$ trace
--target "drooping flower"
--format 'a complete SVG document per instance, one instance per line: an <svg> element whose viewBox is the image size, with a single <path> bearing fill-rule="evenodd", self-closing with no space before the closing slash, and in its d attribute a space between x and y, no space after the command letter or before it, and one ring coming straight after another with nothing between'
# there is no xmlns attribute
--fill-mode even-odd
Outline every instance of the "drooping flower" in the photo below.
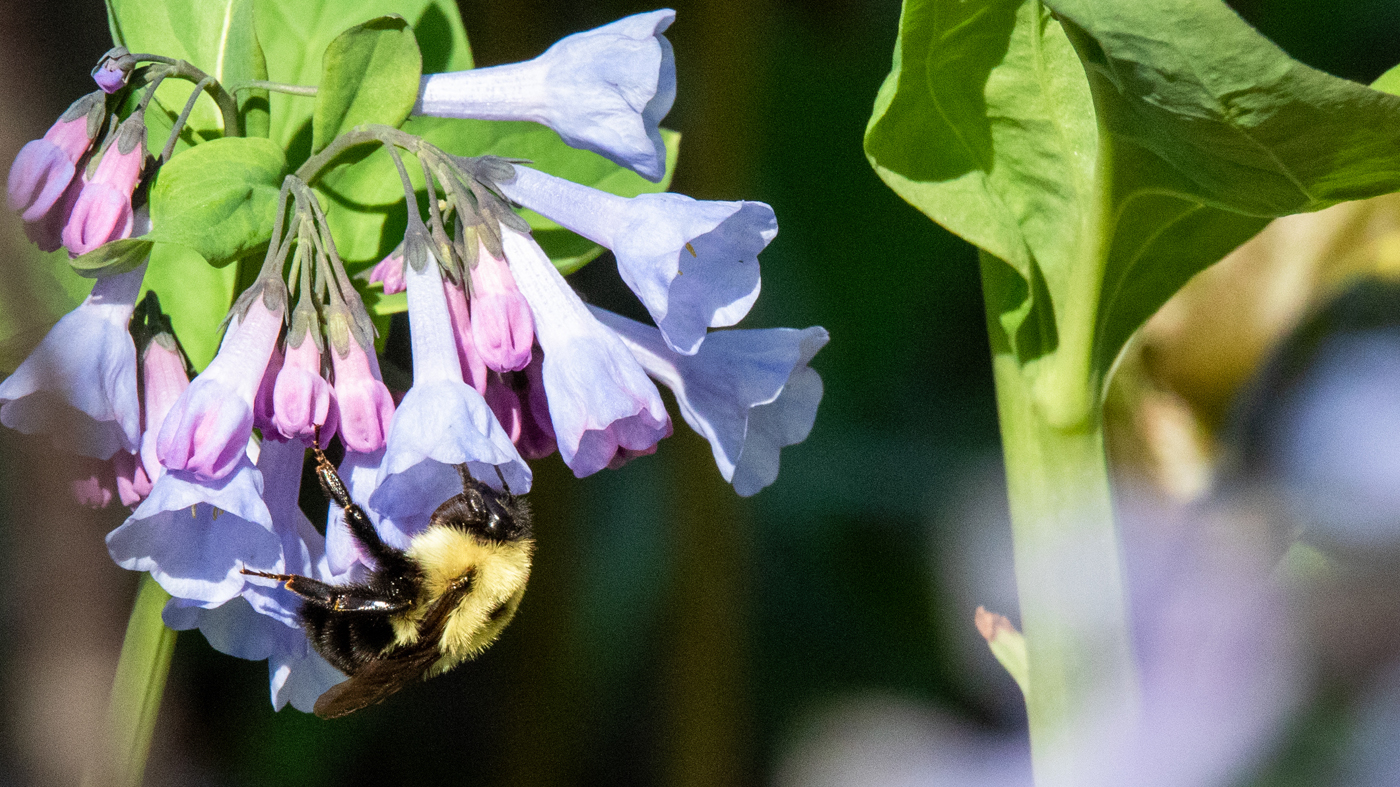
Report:
<svg viewBox="0 0 1400 787"><path fill-rule="evenodd" d="M214 479L203 479L191 472L169 469L156 481L150 494L122 525L107 535L108 550L115 562L130 570L149 572L171 596L189 599L214 607L241 594L247 577L239 572L244 568L278 574L283 566L281 545L262 497L264 478L246 454L240 454L230 473Z"/></svg>
<svg viewBox="0 0 1400 787"><path fill-rule="evenodd" d="M503 481L517 494L530 489L531 471L479 393L463 381L440 272L436 261L429 255L420 272L410 265L405 268L415 380L395 414L376 487L368 503L381 514L380 531L388 542L402 548L440 503L461 491L462 483L456 467L465 464L475 478L498 489Z"/></svg>
<svg viewBox="0 0 1400 787"><path fill-rule="evenodd" d="M532 121L551 127L572 147L593 151L656 182L664 175L666 153L658 127L674 101L676 89L674 57L670 43L662 34L674 19L675 11L666 9L630 16L605 26L563 38L542 55L528 62L423 77L414 113L441 117Z"/></svg>
<svg viewBox="0 0 1400 787"><path fill-rule="evenodd" d="M657 390L619 337L594 317L535 242L524 234L502 227L503 245L517 282L534 315L536 335L543 351L542 377L552 425L562 458L579 478L608 467L622 452L646 452L671 433L671 423Z"/></svg>
<svg viewBox="0 0 1400 787"><path fill-rule="evenodd" d="M140 407L137 394L135 346L127 328L146 268L144 263L135 270L99 279L81 305L62 318L14 373L0 384L0 424L27 434L49 434L57 448L105 460L119 450L137 451L140 437Z"/></svg>
<svg viewBox="0 0 1400 787"><path fill-rule="evenodd" d="M252 431L254 399L280 333L286 306L286 291L281 282L273 280L260 287L256 284L246 292L247 308L237 325L232 326L215 358L181 395L163 422L158 440L158 452L161 463L168 469L186 471L203 480L214 480L226 477L240 461Z"/></svg>
<svg viewBox="0 0 1400 787"><path fill-rule="evenodd" d="M41 222L60 204L61 197L75 179L77 166L86 154L100 128L105 109L101 92L83 97L73 104L46 133L43 138L27 143L16 157L8 176L8 200L10 208L20 213L24 222Z"/></svg>
<svg viewBox="0 0 1400 787"><path fill-rule="evenodd" d="M404 281L403 266L403 249L402 244L369 271L368 281L381 283L384 294L392 294L403 292L406 286Z"/></svg>
<svg viewBox="0 0 1400 787"><path fill-rule="evenodd" d="M710 334L694 355L680 355L666 345L658 330L604 310L589 307L601 323L616 331L648 373L673 391L685 422L708 440L721 473L742 497L753 495L776 480L781 448L805 440L812 427L823 390L821 379L807 364L829 339L826 329L813 327L802 330L788 328L720 331Z"/></svg>
<svg viewBox="0 0 1400 787"><path fill-rule="evenodd" d="M746 315L761 290L757 255L777 234L777 224L771 207L759 202L702 202L674 193L645 194L625 199L521 166L514 166L515 178L499 184L506 197L615 252L620 275L643 303L673 350L683 354L694 354L704 339L707 328L732 326Z"/></svg>
<svg viewBox="0 0 1400 787"><path fill-rule="evenodd" d="M330 355L335 377L334 388L339 418L340 437L348 452L361 453L374 453L383 450L395 412L395 406L389 391L383 382L376 356L352 338L348 341L344 357L332 344Z"/></svg>
<svg viewBox="0 0 1400 787"><path fill-rule="evenodd" d="M294 318L283 365L277 375L273 396L273 423L278 433L284 438L311 441L318 425L324 448L333 436L338 426L339 414L331 385L321 376L322 360L317 338L306 329L300 330L300 344L292 346L299 328Z"/></svg>
<svg viewBox="0 0 1400 787"><path fill-rule="evenodd" d="M474 343L487 367L498 372L521 370L530 362L534 328L529 307L515 282L506 261L494 256L483 242L478 244L477 264L471 269L471 326Z"/></svg>
<svg viewBox="0 0 1400 787"><path fill-rule="evenodd" d="M110 241L128 237L132 234L133 222L132 194L139 180L146 158L146 127L141 113L135 113L121 124L114 139L102 156L90 181L83 186L62 233L63 243L73 256L84 254Z"/></svg>

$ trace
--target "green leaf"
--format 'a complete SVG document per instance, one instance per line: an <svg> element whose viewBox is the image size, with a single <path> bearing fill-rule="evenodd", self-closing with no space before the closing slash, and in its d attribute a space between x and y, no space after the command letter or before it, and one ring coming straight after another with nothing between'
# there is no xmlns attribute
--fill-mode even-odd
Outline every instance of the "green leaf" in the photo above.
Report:
<svg viewBox="0 0 1400 787"><path fill-rule="evenodd" d="M392 15L377 18L348 29L330 43L323 58L324 72L316 99L313 120L313 152L318 152L341 134L360 124L377 123L397 127L407 119L417 97L422 70L422 58L412 31L402 17Z"/></svg>
<svg viewBox="0 0 1400 787"><path fill-rule="evenodd" d="M881 178L912 205L985 251L984 272L994 344L1016 357L1049 421L1066 427L1092 419L1113 363L1135 330L1190 278L1259 230L1270 218L1400 189L1400 99L1330 76L1293 61L1217 0L1108 4L1069 0L906 0L891 74L881 88L865 137L866 154Z"/></svg>
<svg viewBox="0 0 1400 787"><path fill-rule="evenodd" d="M88 278L104 277L133 270L148 259L153 242L143 237L118 240L107 243L70 261L70 265L77 274Z"/></svg>
<svg viewBox="0 0 1400 787"><path fill-rule="evenodd" d="M322 57L330 43L350 25L390 14L397 14L410 21L422 53L422 69L426 73L472 68L472 58L465 31L455 3L450 0L336 0L255 0L257 32L269 64L270 80L292 84L317 85L323 74ZM289 162L296 167L310 154L312 138L311 122L314 103L313 99L274 93L270 98L272 115L270 138L289 151Z"/></svg>
<svg viewBox="0 0 1400 787"><path fill-rule="evenodd" d="M1370 87L1374 90L1376 90L1394 95L1400 95L1400 65L1393 67L1380 76Z"/></svg>
<svg viewBox="0 0 1400 787"><path fill-rule="evenodd" d="M143 298L145 290L155 290L160 297L162 308L170 317L174 331L196 369L203 369L213 358L218 349L221 333L221 319L232 305L238 265L229 265L219 268L207 265L197 252L187 247L169 243L156 243L153 248L143 284Z"/></svg>
<svg viewBox="0 0 1400 787"><path fill-rule="evenodd" d="M222 266L268 243L286 167L282 151L271 141L261 138L228 138L205 143L177 155L162 168L151 194L152 240L182 244L194 250L215 266Z"/></svg>
<svg viewBox="0 0 1400 787"><path fill-rule="evenodd" d="M226 85L257 79L267 79L266 61L258 40L254 17L254 0L107 0L109 23L114 42L127 47L130 51L152 53L188 61ZM185 105L193 85L179 80L165 80L147 114L151 130L148 146L156 152L164 145L171 123ZM223 119L214 102L206 95L198 101L187 126L189 134L179 146L223 136ZM266 94L250 90L242 95L241 113L249 130L266 129ZM163 131L156 117L163 117Z"/></svg>

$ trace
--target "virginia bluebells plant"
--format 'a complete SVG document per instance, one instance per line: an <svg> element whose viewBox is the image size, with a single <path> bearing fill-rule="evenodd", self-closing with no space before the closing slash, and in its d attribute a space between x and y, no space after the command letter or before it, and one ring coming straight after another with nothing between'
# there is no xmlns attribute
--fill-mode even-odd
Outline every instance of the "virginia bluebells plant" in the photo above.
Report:
<svg viewBox="0 0 1400 787"><path fill-rule="evenodd" d="M306 709L342 676L306 645L294 594L251 572L300 574L336 584L356 580L370 565L333 505L323 536L297 506L303 462L312 440L339 441L345 452L339 472L386 542L404 548L438 505L461 490L460 467L483 483L521 495L533 485L531 463L555 454L580 478L652 453L674 427L656 383L672 389L684 421L710 442L720 473L740 495L753 495L776 479L780 451L809 434L823 387L810 362L828 339L823 328L724 330L743 320L761 291L758 256L778 232L773 210L759 202L704 202L666 193L624 198L548 174L524 162L491 156L461 157L391 125L364 123L335 138L281 182L265 233L261 268L233 303L217 355L194 377L154 294L137 304L148 265L140 253L165 238L146 220L147 182L167 164L198 96L208 94L222 110L238 107L222 84L189 64L116 48L92 71L100 90L76 102L46 135L22 150L9 175L9 199L41 249L66 248L80 270L98 279L90 295L0 387L0 422L24 432L50 434L56 446L107 462L76 487L91 505L120 501L135 510L106 539L112 558L125 568L149 573L172 596L163 619L172 629L199 629L219 651L269 662L273 705ZM422 76L412 112L423 116L539 122L564 141L658 182L665 176L666 148L658 125L676 97L675 59L664 33L676 14L661 9L565 38L529 63ZM376 148L388 153L404 189L405 233L393 254L357 272L341 258L317 179L348 162L347 150ZM518 207L533 211L614 252L620 274L656 324L639 323L585 304L534 237ZM412 385L392 392L376 349L377 334L367 301L405 293L412 349ZM173 76L196 85L160 154L148 154L145 116L157 84ZM241 115L224 111L224 136L239 137Z"/></svg>

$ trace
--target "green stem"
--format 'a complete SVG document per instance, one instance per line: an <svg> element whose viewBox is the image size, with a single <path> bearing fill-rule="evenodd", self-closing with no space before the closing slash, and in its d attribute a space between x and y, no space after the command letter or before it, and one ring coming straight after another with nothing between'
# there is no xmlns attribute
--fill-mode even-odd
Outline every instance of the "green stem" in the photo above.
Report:
<svg viewBox="0 0 1400 787"><path fill-rule="evenodd" d="M141 784L176 639L176 632L167 629L162 622L161 613L170 596L147 573L142 580L125 635L112 690L108 715L108 753L110 758L104 769L107 778L99 782L124 787L137 787Z"/></svg>
<svg viewBox="0 0 1400 787"><path fill-rule="evenodd" d="M999 416L1007 478L1021 619L1029 659L1027 706L1036 787L1071 787L1085 771L1083 738L1090 715L1133 710L1138 696L1119 547L1109 486L1100 411L1086 422L1067 428L1055 426L1039 404L1032 382L1010 350L994 308L988 308ZM984 283L987 265L1001 265L1000 261L984 260ZM989 302L997 302L989 286Z"/></svg>
<svg viewBox="0 0 1400 787"><path fill-rule="evenodd" d="M274 82L262 80L250 80L232 85L227 88L229 93L236 96L241 91L258 89L304 97L316 97L319 89L315 86L307 86Z"/></svg>

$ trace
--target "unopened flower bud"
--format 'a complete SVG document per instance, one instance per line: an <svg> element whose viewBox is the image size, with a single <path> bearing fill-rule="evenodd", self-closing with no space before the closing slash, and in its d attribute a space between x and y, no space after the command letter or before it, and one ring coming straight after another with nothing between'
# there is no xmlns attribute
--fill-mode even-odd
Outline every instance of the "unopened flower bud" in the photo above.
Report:
<svg viewBox="0 0 1400 787"><path fill-rule="evenodd" d="M109 50L92 70L91 75L98 86L106 93L110 94L116 92L126 85L135 66L136 62L126 48L120 46Z"/></svg>
<svg viewBox="0 0 1400 787"><path fill-rule="evenodd" d="M90 182L84 185L62 234L64 244L75 257L113 240L129 237L133 227L132 195L139 180L146 157L144 120L139 113L125 120L118 131L117 137L105 152Z"/></svg>

